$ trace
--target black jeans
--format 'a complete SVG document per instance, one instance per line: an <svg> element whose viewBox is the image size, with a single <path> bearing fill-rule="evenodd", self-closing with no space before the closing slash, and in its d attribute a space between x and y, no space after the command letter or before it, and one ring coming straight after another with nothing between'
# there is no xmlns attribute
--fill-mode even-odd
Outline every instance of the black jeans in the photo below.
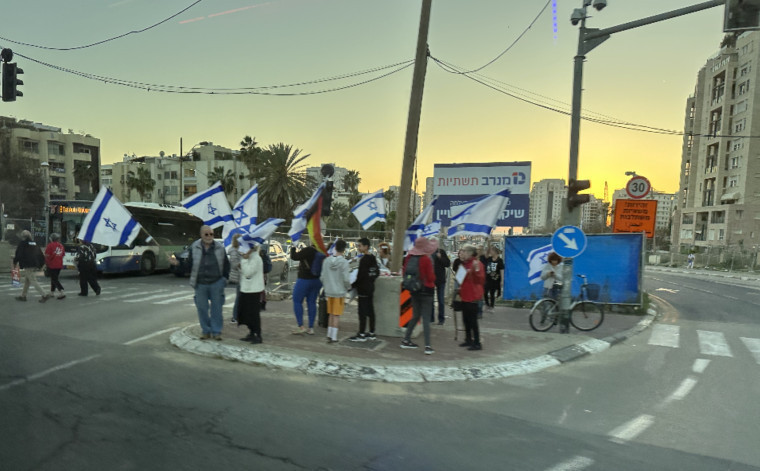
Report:
<svg viewBox="0 0 760 471"><path fill-rule="evenodd" d="M79 271L80 293L86 295L88 294L88 283L96 294L100 293L101 289L97 280L97 270L94 264L85 264L78 267Z"/></svg>
<svg viewBox="0 0 760 471"><path fill-rule="evenodd" d="M485 285L485 299L486 305L492 308L494 307L496 294L498 292L500 295L501 281L500 279L493 280L495 279L487 278Z"/></svg>
<svg viewBox="0 0 760 471"><path fill-rule="evenodd" d="M373 301L373 295L363 296L365 295L358 295L358 302L359 328L359 333L366 333L367 320L369 319L369 332L374 333L375 331L375 315Z"/></svg>
<svg viewBox="0 0 760 471"><path fill-rule="evenodd" d="M62 269L57 269L47 268L50 275L51 281L51 293L55 292L56 289L62 292L65 290L59 280L59 275Z"/></svg>
<svg viewBox="0 0 760 471"><path fill-rule="evenodd" d="M478 318L478 302L462 302L462 316L466 334L466 339L476 345L480 345Z"/></svg>

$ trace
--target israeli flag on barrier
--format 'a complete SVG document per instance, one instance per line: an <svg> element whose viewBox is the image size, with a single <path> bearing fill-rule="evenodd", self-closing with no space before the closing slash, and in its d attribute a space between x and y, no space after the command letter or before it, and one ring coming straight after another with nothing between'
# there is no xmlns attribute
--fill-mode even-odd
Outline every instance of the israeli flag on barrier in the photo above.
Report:
<svg viewBox="0 0 760 471"><path fill-rule="evenodd" d="M308 201L296 208L293 213L294 217L291 223L291 228L288 234L292 242L295 242L299 240L302 233L306 228L308 222L306 217L307 213L314 205L317 200L321 195L322 191L325 187L325 183L322 183L315 191Z"/></svg>
<svg viewBox="0 0 760 471"><path fill-rule="evenodd" d="M448 236L451 237L457 235L482 235L488 237L505 209L509 202L510 190L504 189L501 191L472 200L462 205L456 206L451 208L451 217L450 221L451 225L448 231Z"/></svg>
<svg viewBox="0 0 760 471"><path fill-rule="evenodd" d="M361 224L363 229L366 230L376 222L381 221L386 222L385 207L385 202L382 189L371 194L367 195L358 202L351 210L353 214Z"/></svg>
<svg viewBox="0 0 760 471"><path fill-rule="evenodd" d="M233 218L237 226L248 229L257 224L258 202L258 184L256 184L243 195L241 197L235 204L232 210Z"/></svg>
<svg viewBox="0 0 760 471"><path fill-rule="evenodd" d="M129 212L107 187L102 186L82 225L81 229L77 237L82 240L108 246L129 245L140 232L141 226L132 216Z"/></svg>
<svg viewBox="0 0 760 471"><path fill-rule="evenodd" d="M412 248L417 237L423 236L428 237L432 235L437 235L440 230L440 221L434 221L428 225L427 221L433 212L437 200L437 196L420 214L406 231L403 247L406 252Z"/></svg>
<svg viewBox="0 0 760 471"><path fill-rule="evenodd" d="M191 196L183 200L180 204L190 211L193 214L203 220L204 224L214 228L221 226L227 221L233 221L233 216L222 187L221 182L217 182L206 190Z"/></svg>
<svg viewBox="0 0 760 471"><path fill-rule="evenodd" d="M542 281L540 277L543 268L547 262L547 257L552 251L552 245L549 244L533 250L528 254L527 261L529 266L528 275L529 284L533 285Z"/></svg>

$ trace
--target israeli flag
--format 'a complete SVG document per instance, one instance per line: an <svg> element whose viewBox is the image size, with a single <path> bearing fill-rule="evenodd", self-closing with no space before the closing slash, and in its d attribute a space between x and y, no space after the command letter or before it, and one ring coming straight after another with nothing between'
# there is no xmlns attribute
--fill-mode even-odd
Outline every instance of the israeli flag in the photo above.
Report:
<svg viewBox="0 0 760 471"><path fill-rule="evenodd" d="M510 190L504 189L493 194L484 196L461 205L450 208L452 216L450 220L451 225L448 230L448 236L451 237L457 235L482 235L488 237L495 226L499 218L509 202Z"/></svg>
<svg viewBox="0 0 760 471"><path fill-rule="evenodd" d="M529 265L528 278L531 285L541 282L540 276L543 268L547 262L547 257L552 251L552 245L550 244L533 250L528 254L527 261Z"/></svg>
<svg viewBox="0 0 760 471"><path fill-rule="evenodd" d="M107 246L130 245L141 230L141 226L132 216L129 212L107 187L102 186L82 225L78 238L82 240Z"/></svg>
<svg viewBox="0 0 760 471"><path fill-rule="evenodd" d="M247 229L257 224L258 202L258 185L256 184L243 195L235 204L232 210L233 218L236 225Z"/></svg>
<svg viewBox="0 0 760 471"><path fill-rule="evenodd" d="M296 208L293 213L294 217L291 223L291 228L288 234L292 242L296 242L300 239L301 235L306 228L308 222L306 218L306 214L314 205L321 195L326 183L322 183L315 191L308 201Z"/></svg>
<svg viewBox="0 0 760 471"><path fill-rule="evenodd" d="M367 195L358 202L351 210L353 214L361 224L363 229L366 230L376 222L381 221L386 222L385 205L383 194L383 190L381 189L374 193Z"/></svg>
<svg viewBox="0 0 760 471"><path fill-rule="evenodd" d="M244 244L249 247L251 243L256 243L261 244L268 240L276 230L286 219L272 218L268 218L266 221L254 227L240 238L241 246Z"/></svg>
<svg viewBox="0 0 760 471"><path fill-rule="evenodd" d="M235 234L239 234L243 235L248 233L248 227L241 227L237 226L234 220L225 221L223 226L222 237L225 248L229 248L232 243L232 239Z"/></svg>
<svg viewBox="0 0 760 471"><path fill-rule="evenodd" d="M440 221L434 221L429 224L427 222L433 212L437 200L437 196L420 214L409 227L406 232L405 235L403 247L406 252L413 247L415 239L421 236L427 237L431 235L437 235L440 230Z"/></svg>
<svg viewBox="0 0 760 471"><path fill-rule="evenodd" d="M203 220L204 224L214 228L221 226L227 221L233 221L233 216L220 181L204 191L191 196L179 203L186 208L193 214Z"/></svg>

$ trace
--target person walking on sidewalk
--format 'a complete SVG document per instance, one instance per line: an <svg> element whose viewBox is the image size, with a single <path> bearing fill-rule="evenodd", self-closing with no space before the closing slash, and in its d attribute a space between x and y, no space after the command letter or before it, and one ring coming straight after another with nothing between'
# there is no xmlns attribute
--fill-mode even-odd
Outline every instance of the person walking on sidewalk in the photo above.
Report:
<svg viewBox="0 0 760 471"><path fill-rule="evenodd" d="M345 297L348 291L351 287L350 276L350 268L349 261L343 256L347 245L344 239L338 239L335 243L333 255L328 257L324 260L320 280L324 287L327 304L327 313L329 314L328 329L327 333L328 343L333 343L338 341L338 336L340 316L343 314L345 306Z"/></svg>
<svg viewBox="0 0 760 471"><path fill-rule="evenodd" d="M45 253L45 263L46 263L51 282L50 298L55 295L56 290L58 290L58 294L57 299L61 299L65 298L64 289L58 278L63 267L63 260L65 252L65 248L60 242L60 236L56 233L50 234L50 243L46 246Z"/></svg>
<svg viewBox="0 0 760 471"><path fill-rule="evenodd" d="M261 328L260 305L261 294L265 289L263 266L262 260L256 248L251 248L248 252L242 255L241 260L241 276L239 282L238 325L246 325L249 330L248 335L240 340L251 342L254 344L262 343Z"/></svg>
<svg viewBox="0 0 760 471"><path fill-rule="evenodd" d="M466 337L465 342L459 345L463 347L468 347L468 350L482 350L479 332L478 317L478 300L482 300L485 275L485 270L481 262L477 256L477 247L470 245L465 245L460 252L461 267L464 267L466 274L459 289L459 294L461 298L462 312L463 321L465 326Z"/></svg>
<svg viewBox="0 0 760 471"><path fill-rule="evenodd" d="M44 256L40 248L32 238L30 231L24 230L21 234L21 240L18 245L13 260L13 266L20 269L20 275L24 282L21 295L14 299L21 301L27 301L27 292L31 284L40 294L39 302L44 303L49 297L44 291L40 285L36 277L36 273L44 264Z"/></svg>
<svg viewBox="0 0 760 471"><path fill-rule="evenodd" d="M446 269L451 266L451 262L445 250L440 247L431 257L433 262L436 280L435 287L437 296L438 310L438 325L444 325L445 319L445 299L446 277ZM435 308L431 312L431 323L435 321Z"/></svg>
<svg viewBox="0 0 760 471"><path fill-rule="evenodd" d="M296 251L295 246L291 247L291 259L299 262L297 279L294 285L292 293L294 314L297 322L297 328L291 333L296 334L305 334L314 335L313 327L317 312L317 308L316 304L322 284L319 279L319 275L313 272L312 266L318 253L315 247L308 245ZM306 300L308 315L308 331L303 324L303 301Z"/></svg>
<svg viewBox="0 0 760 471"><path fill-rule="evenodd" d="M369 252L370 246L370 241L367 237L359 239L357 246L358 250L361 253L356 280L351 286L357 290L358 302L359 330L357 335L349 338L350 341L357 342L362 342L376 339L375 332L375 316L373 300L375 281L379 275L379 268L377 258ZM369 320L369 331L366 330L367 324Z"/></svg>
<svg viewBox="0 0 760 471"><path fill-rule="evenodd" d="M434 353L430 340L430 313L433 307L433 297L436 280L431 256L438 248L438 241L434 239L428 239L424 237L419 237L415 240L413 248L409 250L408 254L404 261L404 276L418 277L421 284L419 290L411 292L413 316L411 321L407 325L405 336L401 343L401 348L409 349L419 348L409 339L418 321L422 318L425 346L424 353L429 355Z"/></svg>
<svg viewBox="0 0 760 471"><path fill-rule="evenodd" d="M485 268L486 273L485 290L485 301L490 311L494 311L495 303L496 296L501 296L501 289L505 265L501 257L499 248L495 246L490 246Z"/></svg>
<svg viewBox="0 0 760 471"><path fill-rule="evenodd" d="M233 235L230 246L227 253L230 264L230 275L228 281L228 283L235 285L236 291L236 297L233 307L232 316L230 322L233 324L237 323L238 315L240 291L240 287L239 283L241 274L241 265L242 255L240 251L240 247L239 238L242 236L239 232Z"/></svg>
<svg viewBox="0 0 760 471"><path fill-rule="evenodd" d="M89 242L81 240L77 249L75 259L79 273L79 279L80 289L79 296L88 296L88 285L92 288L96 295L100 295L101 289L97 280L96 253L94 246Z"/></svg>

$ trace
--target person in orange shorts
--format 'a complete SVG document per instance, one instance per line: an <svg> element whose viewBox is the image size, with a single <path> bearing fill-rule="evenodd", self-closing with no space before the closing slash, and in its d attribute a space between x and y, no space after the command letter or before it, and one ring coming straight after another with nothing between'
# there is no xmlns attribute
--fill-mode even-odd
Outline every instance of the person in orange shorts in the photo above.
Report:
<svg viewBox="0 0 760 471"><path fill-rule="evenodd" d="M327 338L328 343L333 343L338 341L338 333L340 316L343 314L345 305L345 297L351 287L349 261L343 256L347 245L344 240L340 239L335 242L333 254L324 260L320 279L323 285L327 302L327 312L329 315Z"/></svg>

